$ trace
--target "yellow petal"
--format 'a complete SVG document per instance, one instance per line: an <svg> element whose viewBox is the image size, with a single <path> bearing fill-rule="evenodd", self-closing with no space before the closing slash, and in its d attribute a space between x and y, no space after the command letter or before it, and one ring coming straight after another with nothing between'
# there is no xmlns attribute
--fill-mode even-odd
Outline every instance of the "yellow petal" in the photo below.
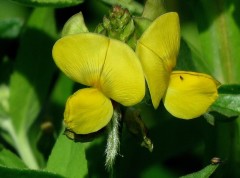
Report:
<svg viewBox="0 0 240 178"><path fill-rule="evenodd" d="M90 33L82 33L75 35L69 35L62 38L57 41L54 46L52 51L54 60L58 67L70 78L75 81L85 85L92 86L98 85L99 78L104 64L108 46L109 42L109 39L101 35Z"/></svg>
<svg viewBox="0 0 240 178"><path fill-rule="evenodd" d="M126 106L134 105L142 100L145 94L145 81L143 71L141 65L137 56L131 48L125 44L116 40L111 39L109 43L108 51L106 56L106 60L102 71L101 78L101 89L105 95L122 104Z"/></svg>
<svg viewBox="0 0 240 178"><path fill-rule="evenodd" d="M65 110L64 115L64 122L67 128L71 130L77 134L86 134L98 131L102 128L107 125L111 118L113 113L113 107L111 101L101 93L101 92L94 88L84 88L86 89L81 89L74 93L67 101Z"/></svg>
<svg viewBox="0 0 240 178"><path fill-rule="evenodd" d="M169 85L164 99L164 104L167 110L174 116L178 118L185 119L190 119L195 118L205 113L211 104L217 99L218 95L217 89L220 84L210 76L205 74L192 72L176 71L171 73Z"/></svg>
<svg viewBox="0 0 240 178"><path fill-rule="evenodd" d="M144 46L154 53L159 57L159 60L163 60L164 64L168 66L167 67L170 71L176 64L176 59L178 54L180 43L180 31L179 18L177 13L173 12L169 12L162 15L152 22L152 23L143 34L139 40L138 43L142 44ZM148 60L146 59L140 59L143 60Z"/></svg>
<svg viewBox="0 0 240 178"><path fill-rule="evenodd" d="M94 86L103 91L105 95L126 106L133 105L141 101L145 93L145 84L143 72L139 61L133 50L128 46L122 42L104 37L105 36L89 33L81 33L83 34L71 35L64 37L57 41L53 48L53 57L58 67L71 79L88 86Z"/></svg>
<svg viewBox="0 0 240 178"><path fill-rule="evenodd" d="M180 28L178 14L173 12L171 12L163 15L154 20L152 24L147 29L139 40L136 48L136 52L140 59L145 75L150 92L154 108L158 107L160 101L164 94L168 84L170 74L173 68L176 64L176 59L178 54L180 39Z"/></svg>
<svg viewBox="0 0 240 178"><path fill-rule="evenodd" d="M153 105L155 109L159 106L160 101L162 98L167 88L169 80L170 72L167 70L165 65L164 65L162 60L160 60L158 56L150 50L144 46L140 44L139 43L137 50L138 55L141 57L141 61L143 69L150 93Z"/></svg>

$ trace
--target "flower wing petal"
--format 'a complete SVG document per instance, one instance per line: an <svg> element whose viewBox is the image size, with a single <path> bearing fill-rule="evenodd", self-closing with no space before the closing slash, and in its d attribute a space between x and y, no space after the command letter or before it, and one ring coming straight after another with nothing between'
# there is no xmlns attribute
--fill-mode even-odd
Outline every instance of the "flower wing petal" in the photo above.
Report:
<svg viewBox="0 0 240 178"><path fill-rule="evenodd" d="M155 109L159 106L160 101L162 98L167 88L170 74L165 65L164 65L162 60L159 60L159 57L154 53L143 45L142 44L138 44L137 52L140 57L141 55L141 61L143 69L150 93L153 105Z"/></svg>
<svg viewBox="0 0 240 178"><path fill-rule="evenodd" d="M180 30L179 19L177 13L171 12L162 15L155 20L153 22L143 34L139 40L136 48L136 52L140 59L150 92L153 105L156 110L164 94L168 84L169 77L173 67L176 65L176 59L178 54L180 39Z"/></svg>
<svg viewBox="0 0 240 178"><path fill-rule="evenodd" d="M101 93L101 92L94 88L84 88L86 89L81 89L76 92L71 96L69 98L67 101L65 110L64 115L64 122L67 128L71 130L77 134L87 134L98 131L102 128L107 125L111 118L113 113L113 107L111 101Z"/></svg>
<svg viewBox="0 0 240 178"><path fill-rule="evenodd" d="M167 68L171 71L173 67L175 67L176 63L176 59L178 54L180 43L180 27L178 14L174 12L170 12L164 14L160 16L156 19L153 22L142 35L138 42L139 45L139 43L143 45L157 55L160 58L157 60L162 60L164 64ZM140 59L143 60L145 59Z"/></svg>
<svg viewBox="0 0 240 178"><path fill-rule="evenodd" d="M218 97L218 93L217 89L220 84L210 76L205 74L192 72L176 71L171 74L170 79L169 85L164 99L164 104L167 110L174 116L178 118L186 119L190 119L198 117L206 112L209 107Z"/></svg>
<svg viewBox="0 0 240 178"><path fill-rule="evenodd" d="M119 41L111 39L109 45L103 70L101 76L101 89L105 95L122 104L126 106L134 105L142 100L145 94L145 81L143 71L141 65L137 56L131 48L125 44Z"/></svg>
<svg viewBox="0 0 240 178"><path fill-rule="evenodd" d="M58 40L55 44L52 51L54 60L58 67L70 78L75 81L85 85L92 86L97 85L105 60L109 42L109 39L101 35L90 33L81 33L79 34L66 36Z"/></svg>

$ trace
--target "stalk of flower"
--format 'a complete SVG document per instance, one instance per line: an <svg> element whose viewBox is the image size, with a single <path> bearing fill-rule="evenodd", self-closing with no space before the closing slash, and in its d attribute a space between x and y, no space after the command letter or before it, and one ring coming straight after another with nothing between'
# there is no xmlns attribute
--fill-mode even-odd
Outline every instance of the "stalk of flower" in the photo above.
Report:
<svg viewBox="0 0 240 178"><path fill-rule="evenodd" d="M155 20L153 22L146 30L138 41L136 49L136 52L141 62L145 75L154 108L158 108L159 104L162 99L165 107L173 116L183 119L190 119L198 117L205 113L213 102L217 99L218 95L217 89L220 85L219 82L214 79L210 76L202 73L182 71L172 71L175 66L180 44L180 27L178 14L174 12L170 12L162 15Z"/></svg>

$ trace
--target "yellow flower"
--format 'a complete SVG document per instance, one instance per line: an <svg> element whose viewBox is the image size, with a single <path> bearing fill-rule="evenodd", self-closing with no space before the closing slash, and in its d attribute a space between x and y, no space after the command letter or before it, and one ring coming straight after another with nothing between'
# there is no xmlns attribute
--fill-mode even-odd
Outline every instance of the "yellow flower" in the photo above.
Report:
<svg viewBox="0 0 240 178"><path fill-rule="evenodd" d="M131 106L141 101L145 93L145 85L144 76L141 65L134 51L127 45L121 42L101 35L90 33L80 33L82 34L68 35L58 40L55 44L52 51L54 60L57 66L71 79L77 82L90 87L78 90L67 100L64 116L64 121L67 128L78 134L86 134L95 132L107 125L111 118L113 113L113 107L111 99L125 106Z"/></svg>
<svg viewBox="0 0 240 178"><path fill-rule="evenodd" d="M177 13L171 12L162 15L155 20L154 21L143 34L137 43L136 52L140 59L145 75L150 92L153 105L156 110L162 98L166 108L173 116L184 119L191 119L199 116L205 113L211 104L215 101L218 96L217 89L219 83L210 76L205 74L193 72L179 71L171 71L175 66L180 44L180 31L179 18Z"/></svg>

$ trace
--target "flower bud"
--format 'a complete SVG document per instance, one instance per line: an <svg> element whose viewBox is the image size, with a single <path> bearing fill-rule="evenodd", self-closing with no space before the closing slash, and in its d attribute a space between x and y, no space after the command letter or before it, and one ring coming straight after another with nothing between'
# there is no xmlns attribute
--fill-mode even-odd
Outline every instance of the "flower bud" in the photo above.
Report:
<svg viewBox="0 0 240 178"><path fill-rule="evenodd" d="M80 12L76 14L69 18L69 19L65 24L62 31L62 37L67 35L80 33L84 32L88 32L88 30L85 24L83 16L81 12Z"/></svg>
<svg viewBox="0 0 240 178"><path fill-rule="evenodd" d="M108 16L104 16L103 21L103 23L99 24L96 29L95 31L98 33L105 35L111 38L117 39L124 42L127 42L134 31L134 23L131 15L127 9L123 9L121 6L117 5L115 6L114 6L111 12L110 12Z"/></svg>

